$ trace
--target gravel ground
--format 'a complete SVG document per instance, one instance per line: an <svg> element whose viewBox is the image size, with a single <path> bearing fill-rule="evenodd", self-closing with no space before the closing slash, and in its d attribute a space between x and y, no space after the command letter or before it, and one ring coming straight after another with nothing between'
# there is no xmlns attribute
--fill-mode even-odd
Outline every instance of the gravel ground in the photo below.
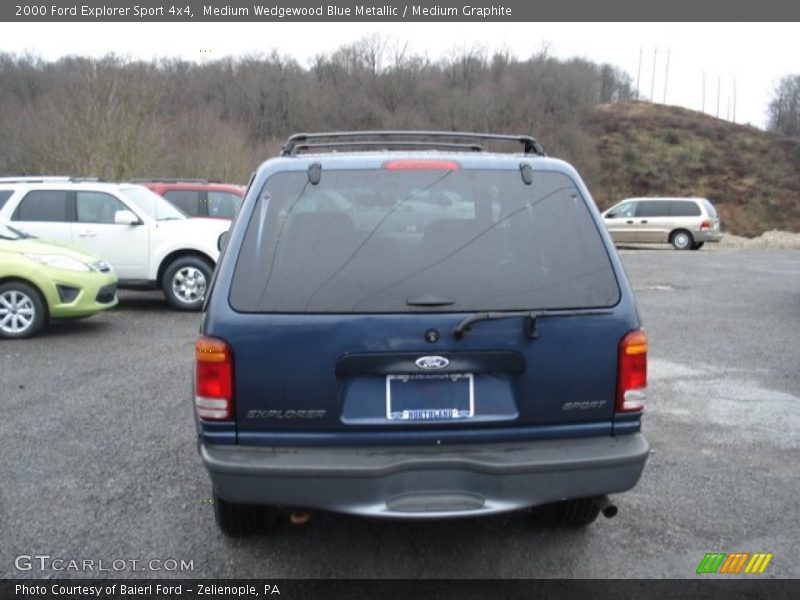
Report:
<svg viewBox="0 0 800 600"><path fill-rule="evenodd" d="M800 446L800 253L793 251L740 251L720 247L717 251L679 252L648 249L620 251L651 341L649 402L644 429L654 451L637 488L616 497L621 513L612 520L602 519L583 531L536 528L520 513L477 519L423 523L388 522L318 513L305 527L283 526L275 535L229 540L214 525L207 477L196 454L189 391L191 360L200 317L169 311L158 294L125 293L119 308L84 321L58 325L33 340L0 343L3 418L0 422L0 577L172 576L181 577L586 577L641 577L696 578L695 570L706 552L773 552L766 577L800 577L800 467L797 458ZM15 557L28 554L96 561L170 559L192 561L193 571L130 570L112 573L15 570Z"/></svg>

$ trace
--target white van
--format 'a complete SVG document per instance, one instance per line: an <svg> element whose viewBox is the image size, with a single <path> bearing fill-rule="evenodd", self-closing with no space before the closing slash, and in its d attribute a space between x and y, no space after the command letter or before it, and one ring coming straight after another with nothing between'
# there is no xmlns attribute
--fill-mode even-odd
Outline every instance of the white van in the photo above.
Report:
<svg viewBox="0 0 800 600"><path fill-rule="evenodd" d="M719 242L722 237L719 218L716 209L707 198L689 198L666 197L662 198L629 198L615 205L602 213L606 227L616 243L670 243L678 250L699 249L707 242Z"/></svg>

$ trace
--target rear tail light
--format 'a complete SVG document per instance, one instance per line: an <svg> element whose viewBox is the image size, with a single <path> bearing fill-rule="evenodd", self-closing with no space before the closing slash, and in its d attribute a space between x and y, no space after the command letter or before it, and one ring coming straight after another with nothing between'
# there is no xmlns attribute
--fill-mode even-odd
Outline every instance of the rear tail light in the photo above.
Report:
<svg viewBox="0 0 800 600"><path fill-rule="evenodd" d="M388 161L383 164L383 168L387 170L457 170L461 167L458 162L445 160L436 160L426 159L422 160L414 159L405 159L401 160L396 160Z"/></svg>
<svg viewBox="0 0 800 600"><path fill-rule="evenodd" d="M705 229L709 229L711 226L711 221L707 220L704 220L701 225L700 228L701 230Z"/></svg>
<svg viewBox="0 0 800 600"><path fill-rule="evenodd" d="M619 347L618 380L616 407L617 412L643 412L646 395L643 391L647 383L647 355L648 343L647 336L643 330L637 330L629 333L622 338Z"/></svg>
<svg viewBox="0 0 800 600"><path fill-rule="evenodd" d="M197 414L201 419L212 420L229 420L233 418L234 411L233 388L233 358L230 346L222 340L208 337L200 337L196 343L195 358L195 407Z"/></svg>

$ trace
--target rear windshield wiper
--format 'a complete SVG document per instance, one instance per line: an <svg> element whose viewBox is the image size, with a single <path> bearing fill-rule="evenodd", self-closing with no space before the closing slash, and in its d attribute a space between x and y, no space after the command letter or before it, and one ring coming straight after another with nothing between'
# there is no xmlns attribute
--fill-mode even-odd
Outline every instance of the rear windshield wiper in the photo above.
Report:
<svg viewBox="0 0 800 600"><path fill-rule="evenodd" d="M473 324L482 321L522 317L526 317L525 330L526 338L533 340L538 338L538 333L536 322L538 318L561 316L582 316L611 314L612 309L590 309L552 310L501 312L485 312L472 314L466 317L453 329L452 334L454 338L461 339Z"/></svg>

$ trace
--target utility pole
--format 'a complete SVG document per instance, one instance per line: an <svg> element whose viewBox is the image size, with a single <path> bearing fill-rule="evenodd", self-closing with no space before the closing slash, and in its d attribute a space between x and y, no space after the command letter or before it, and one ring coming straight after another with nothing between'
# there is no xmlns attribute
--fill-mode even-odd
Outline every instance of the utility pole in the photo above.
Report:
<svg viewBox="0 0 800 600"><path fill-rule="evenodd" d="M657 46L654 50L654 58L652 75L651 82L651 88L650 101L653 102L654 98L654 89L656 72L657 58Z"/></svg>
<svg viewBox="0 0 800 600"><path fill-rule="evenodd" d="M719 118L720 110L720 102L721 80L721 76L718 76L718 83L717 98L717 102L716 117Z"/></svg>
<svg viewBox="0 0 800 600"><path fill-rule="evenodd" d="M636 83L637 97L637 101L640 97L640 80L642 60L642 56L643 50L642 46L640 46L639 60L638 65Z"/></svg>
<svg viewBox="0 0 800 600"><path fill-rule="evenodd" d="M666 104L668 79L669 69L670 60L671 48L668 48L665 71L664 91L663 94L663 104Z"/></svg>
<svg viewBox="0 0 800 600"><path fill-rule="evenodd" d="M705 104L706 82L706 73L704 70L702 73L702 95L701 112L705 114Z"/></svg>
<svg viewBox="0 0 800 600"><path fill-rule="evenodd" d="M734 76L733 83L733 121L736 122L736 107L737 95L736 80Z"/></svg>

